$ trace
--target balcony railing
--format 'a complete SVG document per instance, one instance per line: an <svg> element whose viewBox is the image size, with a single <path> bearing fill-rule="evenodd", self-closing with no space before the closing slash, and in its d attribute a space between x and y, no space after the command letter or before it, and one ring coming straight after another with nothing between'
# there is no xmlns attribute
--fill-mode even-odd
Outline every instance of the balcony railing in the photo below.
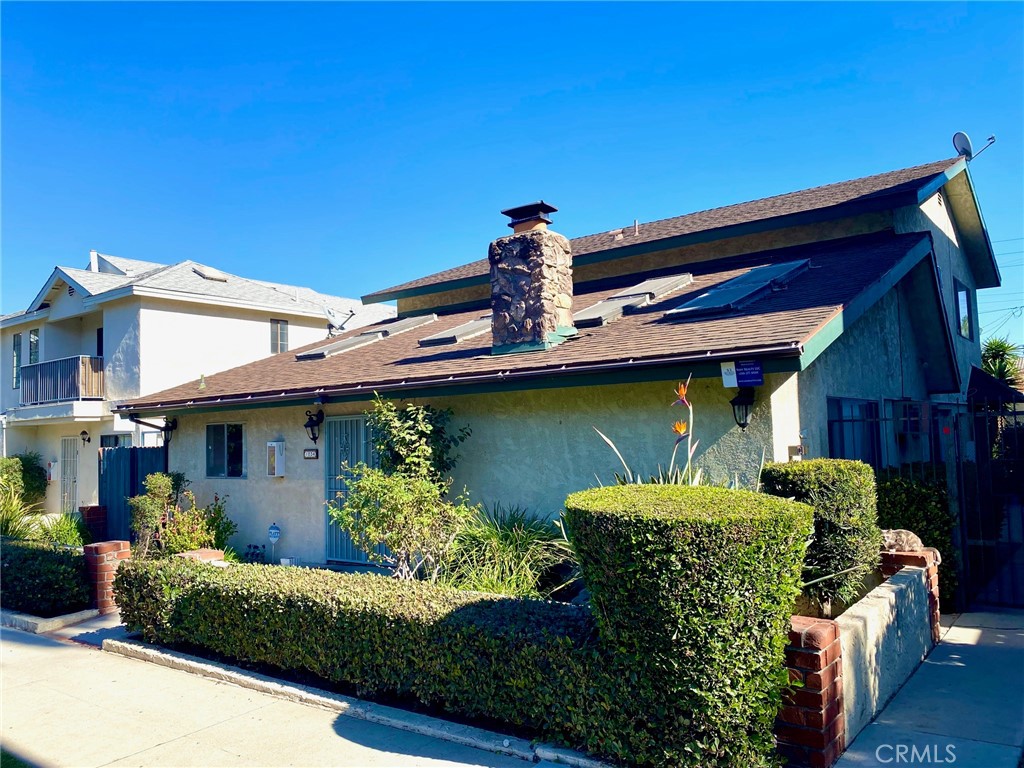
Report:
<svg viewBox="0 0 1024 768"><path fill-rule="evenodd" d="M75 356L22 366L20 404L24 406L83 400L104 400L104 366L103 357Z"/></svg>

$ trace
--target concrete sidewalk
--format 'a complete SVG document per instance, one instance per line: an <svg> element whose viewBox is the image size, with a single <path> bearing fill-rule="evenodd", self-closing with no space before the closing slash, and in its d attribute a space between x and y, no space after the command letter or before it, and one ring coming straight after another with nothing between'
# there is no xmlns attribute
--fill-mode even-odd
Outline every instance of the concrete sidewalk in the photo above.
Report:
<svg viewBox="0 0 1024 768"><path fill-rule="evenodd" d="M962 613L945 632L942 640L877 718L859 734L836 768L879 768L900 765L953 765L974 768L1017 768L1024 748L1024 611Z"/></svg>
<svg viewBox="0 0 1024 768"><path fill-rule="evenodd" d="M0 691L3 748L32 764L50 766L328 766L379 768L458 768L475 765L484 768L527 768L527 762L362 720L144 662L131 660L76 643L96 643L119 632L115 619L98 619L60 632L61 637L75 637L75 643L3 628Z"/></svg>

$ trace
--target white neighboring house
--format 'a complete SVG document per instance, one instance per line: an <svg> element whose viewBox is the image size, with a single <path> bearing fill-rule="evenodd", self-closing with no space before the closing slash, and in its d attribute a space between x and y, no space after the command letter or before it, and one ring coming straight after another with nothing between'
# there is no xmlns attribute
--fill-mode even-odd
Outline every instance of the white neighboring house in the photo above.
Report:
<svg viewBox="0 0 1024 768"><path fill-rule="evenodd" d="M98 448L162 444L163 432L110 413L115 404L324 339L328 334L327 307L346 330L377 322L396 314L392 307L364 306L357 300L322 294L311 289L242 278L190 260L168 265L104 255L92 250L87 270L57 266L26 310L0 317L0 442L4 455L38 451L50 472L45 511L54 513L98 503Z"/></svg>

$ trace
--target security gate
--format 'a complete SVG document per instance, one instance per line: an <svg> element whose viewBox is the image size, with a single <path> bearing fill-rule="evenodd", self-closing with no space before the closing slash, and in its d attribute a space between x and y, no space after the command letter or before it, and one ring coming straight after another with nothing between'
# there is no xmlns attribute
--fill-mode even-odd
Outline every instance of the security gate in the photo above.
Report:
<svg viewBox="0 0 1024 768"><path fill-rule="evenodd" d="M325 422L325 495L327 501L340 501L339 496L343 497L346 487L342 467L364 462L371 465L375 464L369 429L365 415L345 417L328 417ZM331 562L367 563L368 559L366 554L354 546L350 536L338 527L327 513L327 548L326 559Z"/></svg>
<svg viewBox="0 0 1024 768"><path fill-rule="evenodd" d="M78 450L79 437L61 437L60 483L61 493L61 512L66 513L77 513L78 507L77 481L78 477Z"/></svg>

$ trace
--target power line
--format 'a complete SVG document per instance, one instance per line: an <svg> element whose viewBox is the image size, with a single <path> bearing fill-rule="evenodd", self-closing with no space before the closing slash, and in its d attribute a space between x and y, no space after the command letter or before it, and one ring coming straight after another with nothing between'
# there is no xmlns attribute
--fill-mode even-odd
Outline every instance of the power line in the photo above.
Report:
<svg viewBox="0 0 1024 768"><path fill-rule="evenodd" d="M993 243L1014 242L1024 240L1024 237L1019 237L1015 238L1009 238L1000 240L992 241Z"/></svg>

